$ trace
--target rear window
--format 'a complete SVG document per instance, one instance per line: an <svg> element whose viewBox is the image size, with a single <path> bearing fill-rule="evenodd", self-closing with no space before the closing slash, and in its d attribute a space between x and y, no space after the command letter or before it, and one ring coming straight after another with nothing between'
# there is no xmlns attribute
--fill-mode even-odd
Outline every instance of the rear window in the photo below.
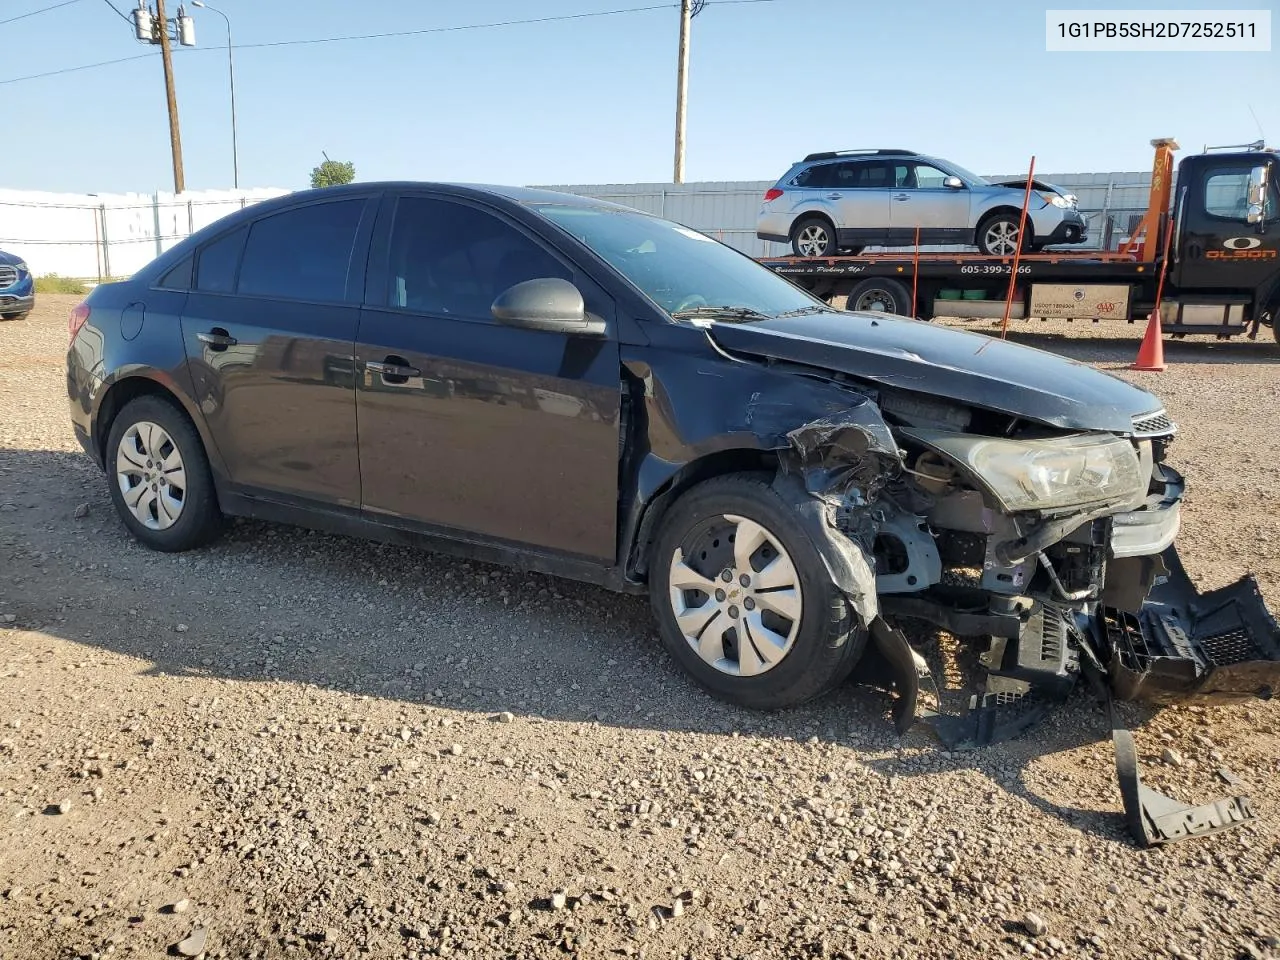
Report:
<svg viewBox="0 0 1280 960"><path fill-rule="evenodd" d="M363 197L304 206L273 215L253 223L245 249L237 289L240 294L323 302L341 302L346 299L347 277L357 230L366 201Z"/></svg>
<svg viewBox="0 0 1280 960"><path fill-rule="evenodd" d="M236 272L241 252L247 232L247 228L242 227L206 245L200 252L197 271L197 289L204 292L223 293L231 293L234 289Z"/></svg>
<svg viewBox="0 0 1280 960"><path fill-rule="evenodd" d="M194 263L194 256L188 256L166 272L155 285L164 289L185 291L189 290L193 279Z"/></svg>

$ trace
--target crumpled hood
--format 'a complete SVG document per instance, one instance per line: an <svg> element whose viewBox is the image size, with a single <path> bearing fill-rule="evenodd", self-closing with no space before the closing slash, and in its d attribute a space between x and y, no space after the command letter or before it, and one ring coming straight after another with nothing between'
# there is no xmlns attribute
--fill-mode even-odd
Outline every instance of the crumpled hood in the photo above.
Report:
<svg viewBox="0 0 1280 960"><path fill-rule="evenodd" d="M1148 392L1090 366L1040 350L978 334L884 314L832 312L742 323L715 323L709 329L710 336L726 351L816 366L887 386L946 398L1067 429L1131 432L1134 419L1163 409L1159 400Z"/></svg>

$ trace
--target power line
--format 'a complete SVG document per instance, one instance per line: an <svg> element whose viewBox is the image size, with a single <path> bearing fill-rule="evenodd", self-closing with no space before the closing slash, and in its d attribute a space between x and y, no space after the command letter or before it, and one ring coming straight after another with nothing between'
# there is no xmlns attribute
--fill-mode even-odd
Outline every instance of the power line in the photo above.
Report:
<svg viewBox="0 0 1280 960"><path fill-rule="evenodd" d="M111 0L104 0L104 1L116 15L132 26L133 22L130 18L118 9Z"/></svg>
<svg viewBox="0 0 1280 960"><path fill-rule="evenodd" d="M319 38L276 41L247 44L237 44L237 49L265 48L390 38L455 32L513 26L576 20L672 9L679 4L665 3L653 5L583 13L462 25L380 33Z"/></svg>
<svg viewBox="0 0 1280 960"><path fill-rule="evenodd" d="M146 53L128 57L60 69L43 73L4 80L0 80L0 85L12 84L23 81L49 77L137 60L157 56L157 53Z"/></svg>
<svg viewBox="0 0 1280 960"><path fill-rule="evenodd" d="M0 25L3 25L73 4L79 2L79 0L62 0L64 1L4 20L0 20Z"/></svg>
<svg viewBox="0 0 1280 960"><path fill-rule="evenodd" d="M461 25L369 34L275 41L236 45L236 50L319 44L426 35L578 20L674 9L680 5L671 3L581 13ZM154 52L1 80L0 86L113 65L154 56ZM709 5L780 2L778 0L709 0ZM109 0L105 0L119 16L123 16ZM65 0L60 6L79 1ZM213 48L198 48L205 51Z"/></svg>

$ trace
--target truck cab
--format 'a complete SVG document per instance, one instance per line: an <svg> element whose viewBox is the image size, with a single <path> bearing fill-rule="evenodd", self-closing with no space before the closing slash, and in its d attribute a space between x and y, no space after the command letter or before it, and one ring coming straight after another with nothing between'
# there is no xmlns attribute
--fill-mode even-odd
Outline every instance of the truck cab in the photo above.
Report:
<svg viewBox="0 0 1280 960"><path fill-rule="evenodd" d="M1173 329L1219 323L1235 329L1262 317L1280 340L1276 317L1280 310L1280 161L1280 152L1259 149L1224 153L1208 152L1184 158L1180 165L1174 205L1175 231L1168 262L1169 297L1162 305L1163 323Z"/></svg>

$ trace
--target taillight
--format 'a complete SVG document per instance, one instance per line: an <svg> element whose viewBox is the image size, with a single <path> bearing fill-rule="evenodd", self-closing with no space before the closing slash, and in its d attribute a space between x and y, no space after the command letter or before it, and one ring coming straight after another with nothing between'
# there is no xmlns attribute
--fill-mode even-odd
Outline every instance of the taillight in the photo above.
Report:
<svg viewBox="0 0 1280 960"><path fill-rule="evenodd" d="M764 202L769 202L783 196L783 190L775 187L766 191L763 198Z"/></svg>
<svg viewBox="0 0 1280 960"><path fill-rule="evenodd" d="M68 320L69 342L73 342L83 326L89 318L91 310L87 304L82 302L70 311Z"/></svg>

